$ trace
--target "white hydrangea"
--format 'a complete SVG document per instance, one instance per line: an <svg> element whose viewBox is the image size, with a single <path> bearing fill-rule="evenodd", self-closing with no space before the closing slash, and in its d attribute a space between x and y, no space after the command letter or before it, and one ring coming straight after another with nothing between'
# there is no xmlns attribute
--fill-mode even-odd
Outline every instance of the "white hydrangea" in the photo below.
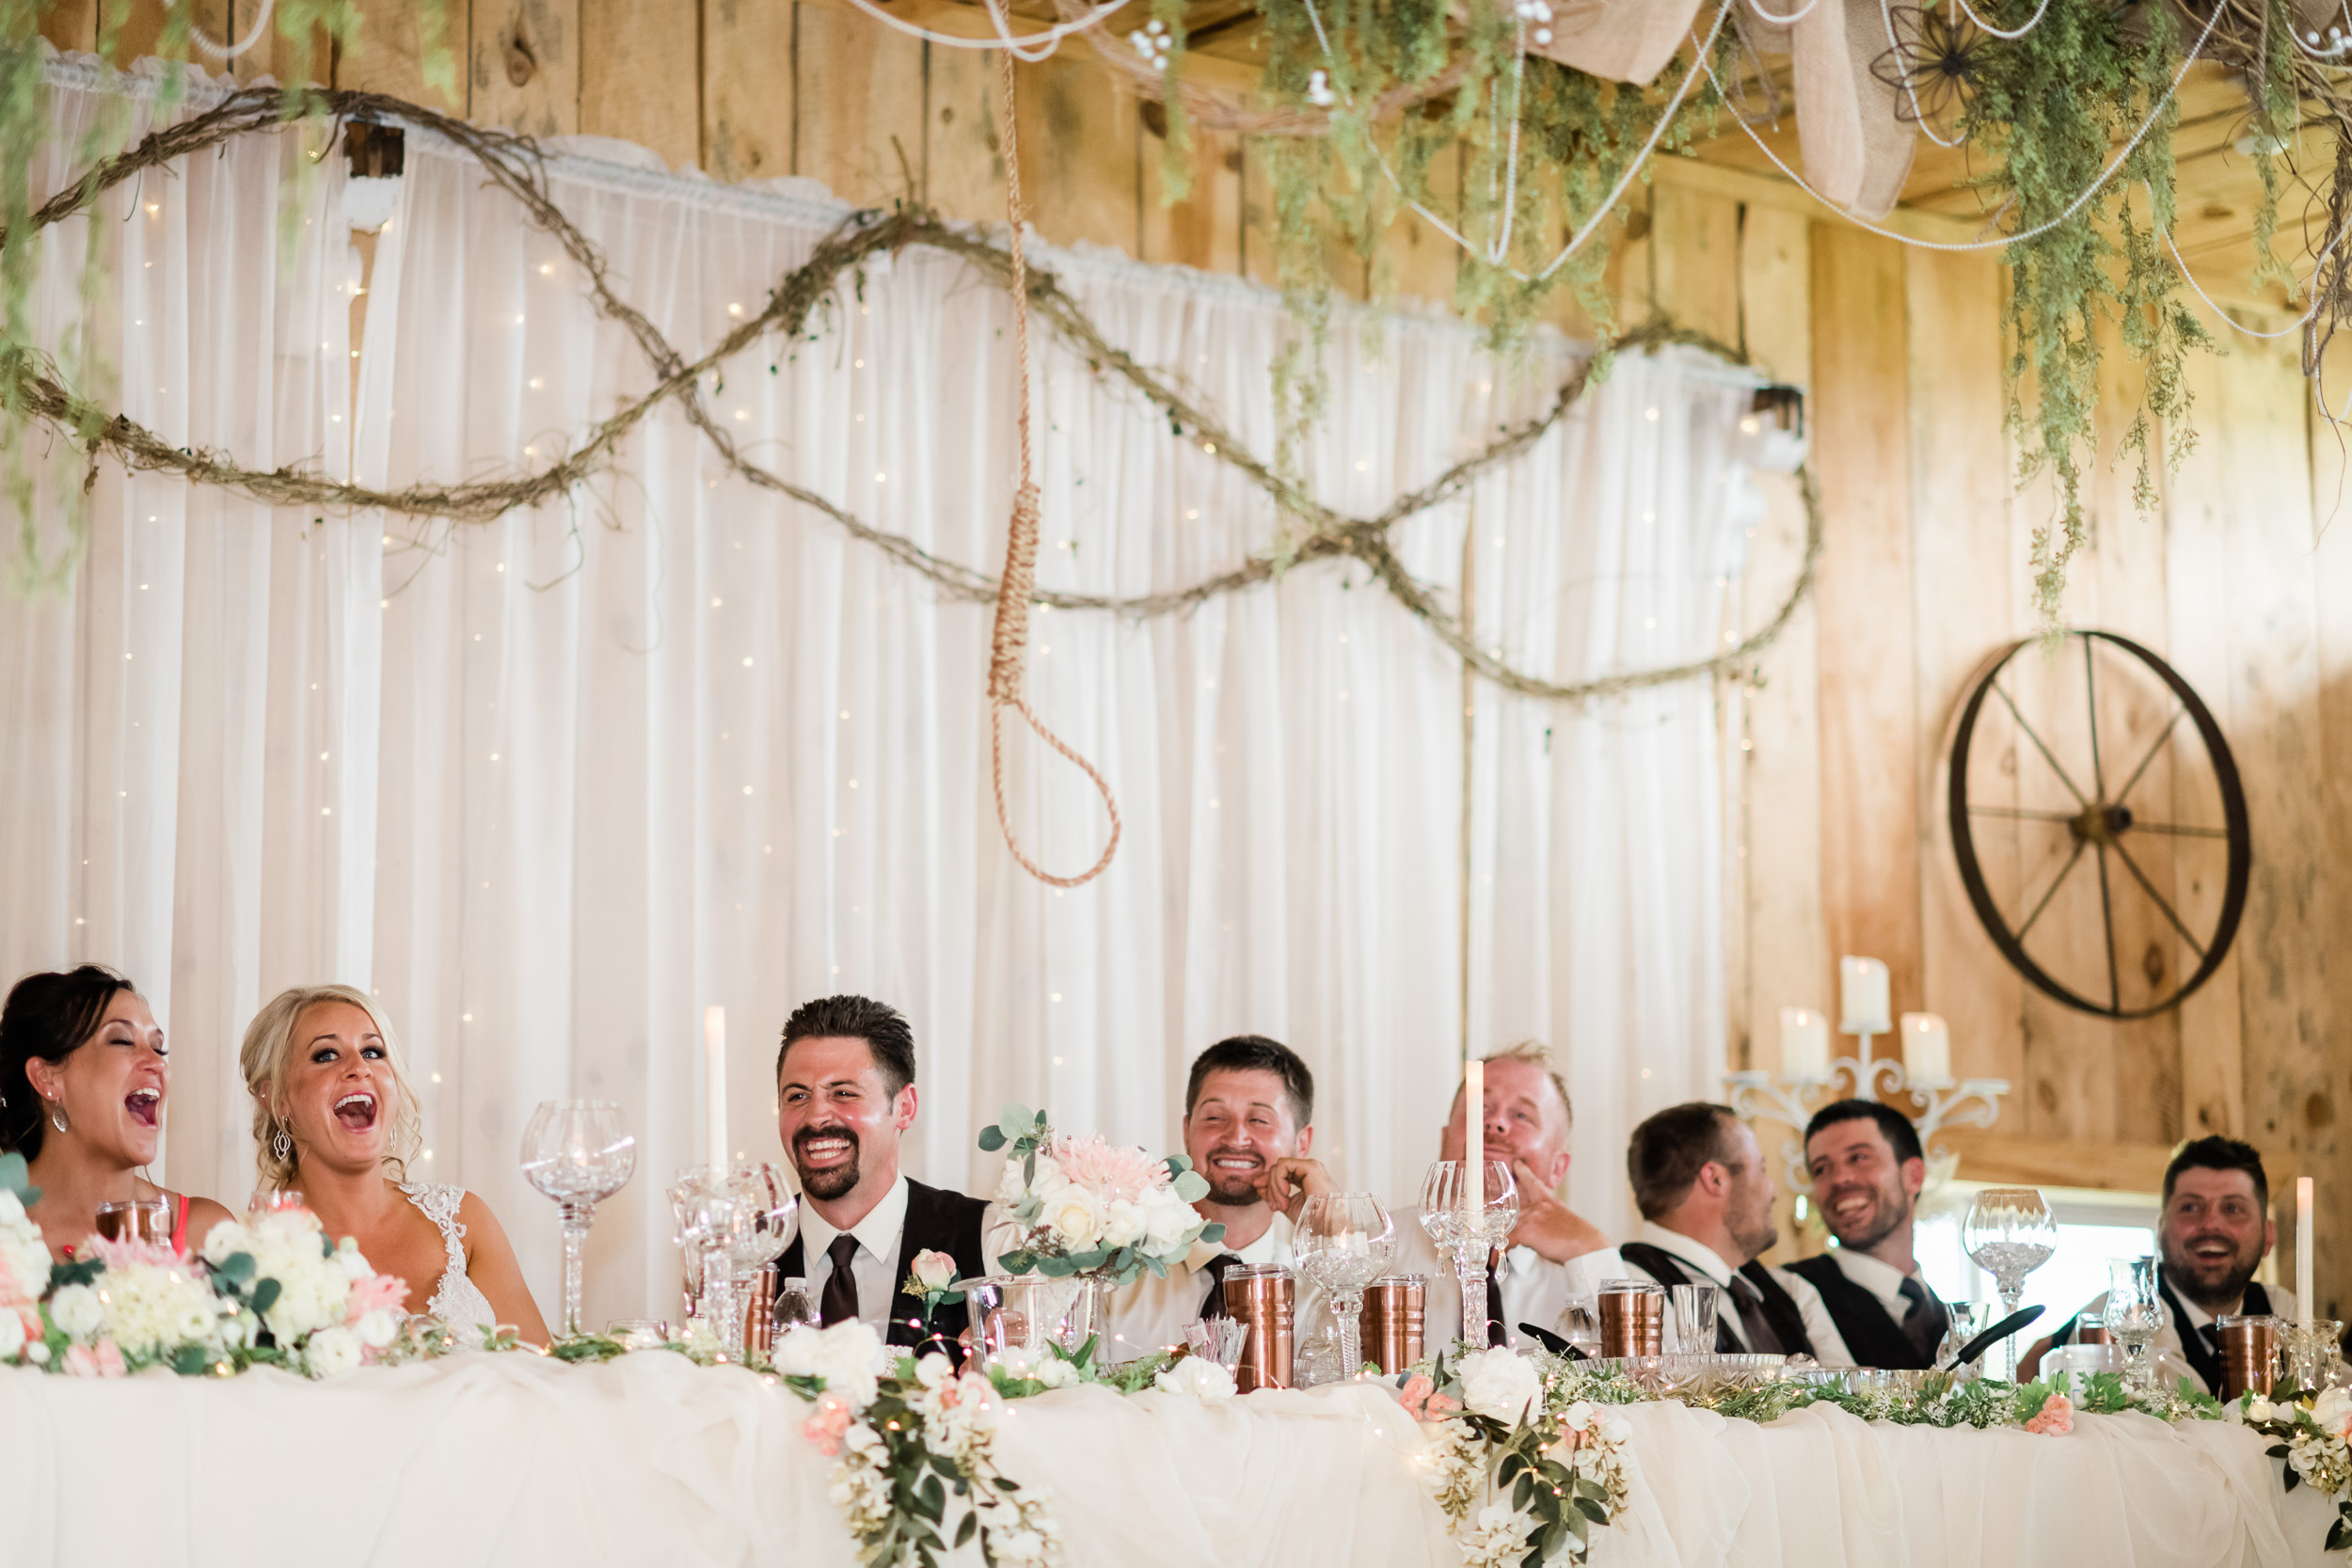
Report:
<svg viewBox="0 0 2352 1568"><path fill-rule="evenodd" d="M21 1315L15 1309L0 1307L0 1362L14 1362L19 1356L26 1345L26 1335Z"/></svg>
<svg viewBox="0 0 2352 1568"><path fill-rule="evenodd" d="M1074 1386L1084 1382L1084 1377L1073 1363L1059 1356L1048 1354L1036 1368L1032 1375L1048 1389Z"/></svg>
<svg viewBox="0 0 2352 1568"><path fill-rule="evenodd" d="M32 1224L13 1190L0 1188L0 1303L36 1301L45 1292L52 1259L38 1227Z"/></svg>
<svg viewBox="0 0 2352 1568"><path fill-rule="evenodd" d="M104 1329L128 1358L159 1358L183 1346L195 1345L210 1350L216 1348L221 1319L219 1300L208 1283L185 1268L175 1264L133 1263L108 1267L98 1281L94 1293L103 1310Z"/></svg>

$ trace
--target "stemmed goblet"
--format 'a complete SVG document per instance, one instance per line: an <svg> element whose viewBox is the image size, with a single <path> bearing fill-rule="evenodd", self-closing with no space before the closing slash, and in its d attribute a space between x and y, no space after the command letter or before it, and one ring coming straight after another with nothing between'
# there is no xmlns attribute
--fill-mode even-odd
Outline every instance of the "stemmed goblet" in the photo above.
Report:
<svg viewBox="0 0 2352 1568"><path fill-rule="evenodd" d="M1487 1262L1493 1248L1505 1241L1518 1222L1518 1197L1515 1180L1505 1162L1484 1161L1483 1180L1463 1160L1433 1162L1425 1177L1420 1217L1434 1243L1450 1254L1460 1287L1462 1309L1461 1339L1474 1348L1484 1348L1487 1341L1488 1311L1486 1294Z"/></svg>
<svg viewBox="0 0 2352 1568"><path fill-rule="evenodd" d="M2002 1300L2002 1317L2007 1318L2018 1309L2026 1276L2054 1256L2057 1228L2054 1215L2040 1192L2031 1188L1985 1188L1978 1194L1963 1224L1963 1243L1969 1257L1994 1276ZM2002 1367L2012 1379L2018 1359L2013 1335L2001 1346Z"/></svg>
<svg viewBox="0 0 2352 1568"><path fill-rule="evenodd" d="M564 1252L564 1291L562 1335L569 1338L581 1333L580 1307L584 1243L597 1203L618 1192L634 1173L635 1138L622 1130L620 1105L611 1101L554 1100L542 1102L532 1114L521 1139L520 1161L529 1183L558 1204Z"/></svg>
<svg viewBox="0 0 2352 1568"><path fill-rule="evenodd" d="M700 1319L713 1331L720 1356L732 1359L739 1343L740 1307L735 1288L732 1252L739 1197L726 1171L704 1167L685 1168L668 1192L677 1227L677 1240L687 1259L691 1282L699 1287ZM735 1339L728 1338L729 1326L734 1324Z"/></svg>
<svg viewBox="0 0 2352 1568"><path fill-rule="evenodd" d="M735 1289L728 1293L736 1320L731 1328L721 1324L722 1343L731 1347L742 1341L741 1318L748 1305L741 1289L786 1250L797 1228L798 1198L775 1164L761 1163L733 1171L726 1178L730 1203L724 1259Z"/></svg>
<svg viewBox="0 0 2352 1568"><path fill-rule="evenodd" d="M1308 1197L1293 1224L1292 1245L1297 1270L1328 1292L1339 1338L1340 1377L1353 1380L1361 1369L1360 1315L1364 1290L1385 1273L1394 1252L1393 1222L1372 1193L1339 1193Z"/></svg>
<svg viewBox="0 0 2352 1568"><path fill-rule="evenodd" d="M2154 1391L2153 1360L2149 1352L2161 1328L2165 1310L2160 1294L2157 1257L2153 1255L2110 1260L2110 1287L2102 1320L2124 1353L2126 1385L2145 1395Z"/></svg>

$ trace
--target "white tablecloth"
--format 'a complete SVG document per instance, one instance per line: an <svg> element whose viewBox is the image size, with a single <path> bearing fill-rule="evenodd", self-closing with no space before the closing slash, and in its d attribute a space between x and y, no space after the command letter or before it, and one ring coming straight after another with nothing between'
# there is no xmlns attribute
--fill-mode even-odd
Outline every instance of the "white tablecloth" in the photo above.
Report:
<svg viewBox="0 0 2352 1568"><path fill-rule="evenodd" d="M826 1495L829 1462L802 1437L803 1402L742 1370L702 1370L662 1353L584 1369L513 1354L361 1372L318 1386L267 1370L223 1381L152 1375L104 1383L0 1370L0 1564L123 1565L530 1565L746 1563L851 1568L857 1556ZM1632 1407L1637 1478L1629 1515L1600 1537L1597 1568L2076 1568L2318 1564L2331 1505L2303 1490L2285 1497L2258 1437L2217 1422L2170 1427L2148 1418L2082 1418L2068 1436L1872 1426L1819 1407L1762 1428L1668 1403ZM1052 1496L1072 1568L1308 1568L1459 1563L1413 1463L1425 1439L1381 1390L1364 1387L1254 1395L1214 1410L1172 1396L1070 1389L1014 1405L997 1443L1006 1473Z"/></svg>

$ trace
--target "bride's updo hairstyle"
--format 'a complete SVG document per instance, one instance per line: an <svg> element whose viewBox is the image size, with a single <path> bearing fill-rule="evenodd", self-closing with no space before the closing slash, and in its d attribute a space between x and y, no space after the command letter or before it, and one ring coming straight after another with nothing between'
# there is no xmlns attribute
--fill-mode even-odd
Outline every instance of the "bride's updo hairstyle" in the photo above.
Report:
<svg viewBox="0 0 2352 1568"><path fill-rule="evenodd" d="M402 1048L387 1017L369 996L354 987L333 984L289 989L265 1005L247 1027L240 1052L241 1070L254 1101L253 1125L257 1165L264 1190L283 1190L294 1184L297 1164L297 1150L279 1157L272 1145L281 1126L273 1107L284 1104L295 1052L295 1029L303 1014L315 1004L344 1002L367 1013L385 1048L384 1068L397 1090L397 1111L391 1126L390 1153L386 1160L407 1180L406 1164L421 1146L421 1119Z"/></svg>

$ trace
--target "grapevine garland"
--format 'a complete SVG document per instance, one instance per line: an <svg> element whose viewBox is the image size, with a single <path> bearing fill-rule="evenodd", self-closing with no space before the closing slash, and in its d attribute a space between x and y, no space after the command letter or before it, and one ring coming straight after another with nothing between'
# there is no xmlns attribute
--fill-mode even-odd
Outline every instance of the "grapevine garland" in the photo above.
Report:
<svg viewBox="0 0 2352 1568"><path fill-rule="evenodd" d="M246 135L280 130L290 119L399 120L436 134L470 156L576 263L598 311L627 329L657 375L653 387L534 470L513 476L380 491L297 468L246 469L227 453L173 446L149 428L75 390L54 364L20 343L0 343L0 406L56 428L95 463L102 454L132 469L166 473L234 491L269 505L385 513L476 524L569 494L603 471L624 437L663 402L674 401L727 467L754 485L811 508L960 600L993 601L996 579L862 520L846 508L752 460L705 401L705 387L727 358L770 337L790 346L811 341L842 288L860 289L867 259L920 245L954 256L996 285L1010 286L1010 253L993 239L911 204L851 214L772 290L767 301L691 362L612 288L604 255L554 201L543 155L530 137L487 129L380 94L245 88L100 162L25 218L20 234L64 222L135 174ZM1808 472L1798 476L1808 522L1804 557L1788 596L1756 631L1712 657L1566 685L1543 680L1482 647L1438 591L1408 572L1387 542L1397 524L1462 495L1480 475L1526 452L1570 411L1618 354L1689 344L1738 363L1736 350L1660 319L1624 332L1569 373L1548 406L1371 517L1354 517L1320 503L1276 464L1252 453L1213 412L1189 401L1167 378L1106 341L1051 271L1028 268L1030 308L1096 375L1122 382L1168 419L1172 433L1242 474L1298 526L1273 549L1190 585L1127 598L1036 588L1034 603L1142 617L1182 612L1213 597L1267 582L1294 562L1353 559L1482 677L1523 696L1581 703L1694 678L1742 676L1785 628L1811 587L1823 536L1819 497Z"/></svg>

